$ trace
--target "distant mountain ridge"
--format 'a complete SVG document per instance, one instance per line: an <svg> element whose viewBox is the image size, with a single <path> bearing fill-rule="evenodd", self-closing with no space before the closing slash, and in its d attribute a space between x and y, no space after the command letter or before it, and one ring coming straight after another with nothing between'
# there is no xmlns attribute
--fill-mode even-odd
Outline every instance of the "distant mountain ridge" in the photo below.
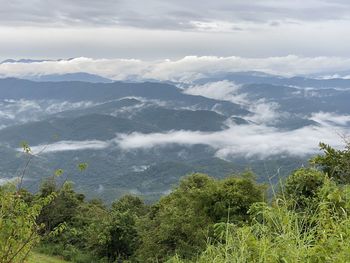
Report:
<svg viewBox="0 0 350 263"><path fill-rule="evenodd" d="M69 61L75 58L61 59L29 59L21 58L23 59L7 59L0 62L0 64L11 63L34 63L38 62L53 61Z"/></svg>
<svg viewBox="0 0 350 263"><path fill-rule="evenodd" d="M233 81L239 84L267 84L289 86L311 87L316 88L350 88L350 79L335 78L327 79L321 79L304 76L284 77L264 73L260 72L239 72L231 73L224 72L220 73L215 73L210 76L194 81L199 84L208 82L226 80Z"/></svg>
<svg viewBox="0 0 350 263"><path fill-rule="evenodd" d="M100 75L91 74L82 72L78 72L78 73L55 74L44 75L32 76L25 76L21 78L39 82L55 82L74 81L86 82L95 83L111 83L114 81L113 80L99 76Z"/></svg>

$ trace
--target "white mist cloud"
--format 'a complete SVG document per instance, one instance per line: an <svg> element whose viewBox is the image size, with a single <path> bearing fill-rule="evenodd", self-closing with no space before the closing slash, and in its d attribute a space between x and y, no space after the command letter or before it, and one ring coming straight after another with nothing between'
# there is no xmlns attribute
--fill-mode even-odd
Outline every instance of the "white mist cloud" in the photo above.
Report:
<svg viewBox="0 0 350 263"><path fill-rule="evenodd" d="M318 148L318 143L321 141L328 143L336 147L341 147L343 143L337 132L345 133L345 130L339 127L329 127L323 126L321 127L309 126L290 131L281 131L273 127L269 127L261 125L237 125L225 130L217 132L181 131L172 131L165 133L158 133L146 134L136 133L119 135L116 140L120 147L126 150L135 149L144 149L156 147L163 147L169 145L176 144L188 146L199 144L207 145L217 150L216 155L222 158L227 158L231 156L254 156L262 158L276 155L285 154L296 156L301 156L317 152Z"/></svg>
<svg viewBox="0 0 350 263"><path fill-rule="evenodd" d="M6 127L9 122L14 123L24 123L30 121L35 121L40 119L40 117L50 114L61 112L67 110L82 108L86 108L95 105L95 104L89 101L73 102L64 101L48 100L31 100L22 99L18 100L6 100L0 101L0 127Z"/></svg>
<svg viewBox="0 0 350 263"><path fill-rule="evenodd" d="M231 81L223 80L224 81L211 82L201 85L197 85L191 86L184 91L185 94L196 95L204 96L204 97L221 100L229 101L240 104L247 102L246 94L239 93L240 86Z"/></svg>
<svg viewBox="0 0 350 263"><path fill-rule="evenodd" d="M36 62L30 63L6 63L0 64L0 76L7 77L19 77L52 74L60 74L80 72L85 72L98 75L116 80L121 80L136 79L143 80L147 79L166 80L189 82L196 79L218 72L257 71L286 76L290 76L304 74L311 74L341 71L347 70L350 66L350 58L330 57L304 57L289 55L290 56L259 58L247 58L232 56L228 57L206 56L189 56L176 60L162 60L146 61L135 59L95 59L82 57L69 60Z"/></svg>
<svg viewBox="0 0 350 263"><path fill-rule="evenodd" d="M337 148L342 148L344 143L341 135L347 135L348 129L343 124L348 124L350 120L350 116L343 116L330 113L315 113L309 118L320 122L321 126L310 126L288 131L283 131L276 128L263 125L252 124L246 125L233 125L223 131L211 132L189 131L183 130L145 134L136 132L129 134L117 134L116 138L108 141L100 141L96 140L84 141L62 141L47 145L40 145L32 147L33 153L50 153L67 151L90 150L102 150L107 148L118 147L124 150L128 150L147 149L157 147L165 147L176 144L186 146L198 145L200 144L209 146L216 150L216 156L223 158L229 158L232 156L239 156L264 158L272 156L281 155L304 156L308 154L315 154L318 150L318 143L323 142L327 143Z"/></svg>
<svg viewBox="0 0 350 263"><path fill-rule="evenodd" d="M137 166L132 166L132 170L135 172L141 172L146 170L151 166L149 165L141 165Z"/></svg>
<svg viewBox="0 0 350 263"><path fill-rule="evenodd" d="M340 115L336 113L324 112L313 113L310 119L315 121L325 126L335 126L333 125L341 126L345 126L350 125L350 115Z"/></svg>
<svg viewBox="0 0 350 263"><path fill-rule="evenodd" d="M57 152L69 151L90 150L88 149L97 150L101 150L106 148L110 146L110 142L106 142L97 140L88 140L86 141L60 141L52 144L44 145L39 145L31 147L33 154L37 154L39 153L41 154ZM17 149L18 151L22 151L22 149Z"/></svg>
<svg viewBox="0 0 350 263"><path fill-rule="evenodd" d="M99 184L97 190L96 188L96 192L101 193L103 193L105 189L105 187L101 184Z"/></svg>
<svg viewBox="0 0 350 263"><path fill-rule="evenodd" d="M182 131L172 131L165 133L160 133L146 134L136 133L119 135L115 141L124 149L131 149L160 147L173 144L188 145L202 144L210 146L217 150L216 155L223 158L231 156L255 156L263 158L275 155L286 154L297 156L301 156L317 152L319 142L325 142L337 147L342 147L344 143L341 135L347 135L348 131L344 126L350 123L350 115L338 115L334 113L328 113L320 112L312 115L310 119L320 122L321 126L307 126L299 129L288 131L281 131L276 128L253 124L232 126L228 129L216 132Z"/></svg>
<svg viewBox="0 0 350 263"><path fill-rule="evenodd" d="M252 101L248 103L248 110L252 112L253 114L254 115L247 116L246 119L255 123L260 124L273 124L278 121L279 117L283 114L278 111L279 107L279 104L275 102L268 102L264 99L260 99L256 101Z"/></svg>
<svg viewBox="0 0 350 263"><path fill-rule="evenodd" d="M49 101L48 104L50 104L46 107L44 107L44 111L49 114L57 113L62 111L78 109L87 108L95 105L97 104L90 101L71 102L65 101Z"/></svg>
<svg viewBox="0 0 350 263"><path fill-rule="evenodd" d="M249 116L245 116L245 119L259 124L271 124L278 120L281 114L278 110L279 108L279 104L275 102L270 102L265 99L251 100L248 98L248 94L241 91L240 86L231 81L223 80L224 81L211 82L201 85L194 85L184 90L184 93L194 95L198 95L210 98L221 100L228 101L239 104L249 111L253 113L253 114Z"/></svg>
<svg viewBox="0 0 350 263"><path fill-rule="evenodd" d="M278 57L258 58L226 57L206 56L199 57L197 56L190 56L174 61L169 60L157 63L154 65L153 70L146 74L146 76L161 79L172 79L189 80L198 78L204 75L209 75L216 72L259 71L274 74L287 76L303 74L308 74L328 71L332 69L337 70L350 68L350 59L346 59L333 57L302 57L289 55L291 56Z"/></svg>

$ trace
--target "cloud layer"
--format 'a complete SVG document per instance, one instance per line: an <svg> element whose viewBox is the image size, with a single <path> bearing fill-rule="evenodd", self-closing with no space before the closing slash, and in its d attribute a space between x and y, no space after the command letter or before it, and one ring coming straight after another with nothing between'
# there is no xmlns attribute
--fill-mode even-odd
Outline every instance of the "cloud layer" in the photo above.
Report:
<svg viewBox="0 0 350 263"><path fill-rule="evenodd" d="M300 21L344 20L349 19L349 2L345 0L318 0L300 1L272 0L268 1L220 0L215 1L199 0L188 1L184 0L173 1L169 0L149 0L145 3L133 0L107 0L103 1L83 0L70 1L66 0L57 1L53 0L32 0L22 1L15 0L11 1L0 1L1 5L0 22L4 24L15 25L25 25L29 24L43 26L54 25L58 26L81 25L103 26L108 25L120 25L132 27L164 29L228 29L233 30L243 23L268 23L272 26L277 26L281 23Z"/></svg>
<svg viewBox="0 0 350 263"><path fill-rule="evenodd" d="M145 58L149 59L162 58L179 58L187 55L246 56L252 57L283 56L290 54L309 56L338 56L349 57L348 46L350 39L348 32L350 24L350 2L345 0L290 0L249 1L245 0L218 0L214 1L204 0L149 0L145 1L129 0L106 0L102 1L84 0L25 0L0 1L0 33L1 37L0 59L28 57L35 58L59 58L83 56L92 57L102 57Z"/></svg>
<svg viewBox="0 0 350 263"><path fill-rule="evenodd" d="M233 56L229 57L205 56L189 56L176 60L160 60L148 61L133 59L95 59L82 57L69 60L36 62L32 63L4 63L0 64L0 76L7 77L16 77L84 72L98 75L116 80L126 80L131 79L148 80L146 79L181 81L188 82L205 76L209 76L214 73L224 72L257 71L286 76L291 76L303 74L311 74L343 71L350 68L350 59L335 57L307 57L293 56L258 58L246 58ZM220 83L221 88L219 96L232 89L229 83ZM207 86L208 94L213 87ZM192 93L196 92L194 86Z"/></svg>
<svg viewBox="0 0 350 263"><path fill-rule="evenodd" d="M318 149L318 143L321 141L329 143L335 147L340 147L344 145L339 134L345 133L345 129L324 126L322 127L308 126L300 129L289 131L280 131L272 127L253 125L238 125L223 131L210 133L185 131L174 131L166 133L146 134L135 133L128 135L120 135L117 139L118 144L124 149L134 149L143 148L162 147L173 144L188 145L192 145L201 144L210 146L218 151L216 153L217 157L226 158L233 156L257 157L264 158L276 155L284 155L303 156L307 154L314 154Z"/></svg>
<svg viewBox="0 0 350 263"><path fill-rule="evenodd" d="M136 132L129 134L117 134L116 138L108 141L62 141L44 146L42 145L31 147L34 153L42 152L43 154L48 153L67 151L86 150L99 150L118 147L126 151L141 149L147 149L157 147L165 147L175 145L191 146L200 144L209 146L216 150L216 155L221 158L227 158L239 156L265 158L278 155L283 155L302 156L318 152L318 143L322 141L331 145L337 148L343 147L343 141L342 136L347 135L348 129L343 125L349 123L350 117L331 113L321 113L323 112L312 115L311 119L319 121L321 125L317 126L307 126L299 129L288 131L282 131L276 128L262 125L251 124L247 125L233 125L224 131L212 132L188 131L182 130L159 133L144 134Z"/></svg>

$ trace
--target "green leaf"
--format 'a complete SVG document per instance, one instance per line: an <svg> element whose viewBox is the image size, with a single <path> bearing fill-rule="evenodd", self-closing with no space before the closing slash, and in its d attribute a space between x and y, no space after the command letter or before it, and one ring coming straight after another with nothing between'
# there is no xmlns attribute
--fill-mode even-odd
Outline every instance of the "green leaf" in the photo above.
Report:
<svg viewBox="0 0 350 263"><path fill-rule="evenodd" d="M57 169L54 173L54 174L56 177L60 177L63 173L64 172L63 169Z"/></svg>
<svg viewBox="0 0 350 263"><path fill-rule="evenodd" d="M88 165L87 163L79 163L77 166L80 172L85 171L87 169Z"/></svg>

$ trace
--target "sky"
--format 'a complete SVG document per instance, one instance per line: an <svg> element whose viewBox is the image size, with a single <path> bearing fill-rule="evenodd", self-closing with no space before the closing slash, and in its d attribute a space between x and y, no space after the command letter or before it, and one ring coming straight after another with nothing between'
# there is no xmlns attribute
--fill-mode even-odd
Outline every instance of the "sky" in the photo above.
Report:
<svg viewBox="0 0 350 263"><path fill-rule="evenodd" d="M0 0L0 60L12 58L56 59L60 58L83 57L98 59L139 59L145 61L151 61L165 59L178 60L188 56L198 56L264 58L294 56L312 58L318 57L349 58L348 44L350 40L350 2L346 0L268 0L264 1L238 0L108 0L101 1L90 0Z"/></svg>

